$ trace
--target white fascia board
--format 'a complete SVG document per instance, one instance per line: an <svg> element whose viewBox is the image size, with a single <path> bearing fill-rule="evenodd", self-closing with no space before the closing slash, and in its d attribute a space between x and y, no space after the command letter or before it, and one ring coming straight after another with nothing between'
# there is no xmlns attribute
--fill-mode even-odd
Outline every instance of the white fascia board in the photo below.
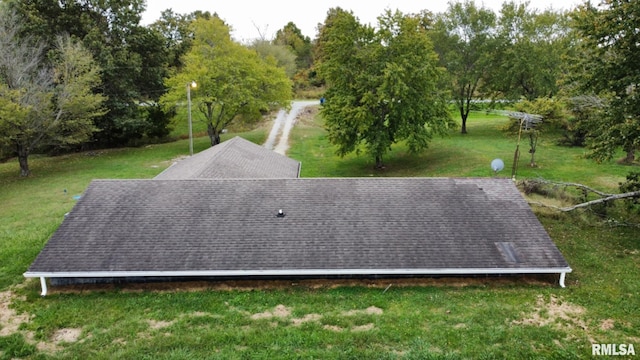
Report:
<svg viewBox="0 0 640 360"><path fill-rule="evenodd" d="M182 271L92 271L70 272L27 272L23 274L26 278L47 277L45 278L93 277L97 278L104 277L179 277L202 276L316 276L339 275L489 275L512 274L546 274L569 273L573 271L569 266L562 268L456 268L434 269L323 269L259 270L204 270Z"/></svg>

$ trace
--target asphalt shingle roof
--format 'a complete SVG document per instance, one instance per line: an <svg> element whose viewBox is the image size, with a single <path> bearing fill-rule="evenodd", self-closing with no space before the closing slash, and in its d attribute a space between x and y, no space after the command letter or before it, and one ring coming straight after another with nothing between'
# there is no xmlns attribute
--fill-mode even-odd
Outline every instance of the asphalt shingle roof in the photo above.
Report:
<svg viewBox="0 0 640 360"><path fill-rule="evenodd" d="M390 269L568 269L567 263L516 188L512 181L505 179L394 178L322 178L315 179L123 180L98 180L93 182L33 263L25 276L54 276L61 273L178 271L233 271L332 270L366 269L372 273L383 273ZM285 214L284 218L276 216L280 208Z"/></svg>
<svg viewBox="0 0 640 360"><path fill-rule="evenodd" d="M220 178L297 178L299 173L300 163L294 160L239 137L235 137L177 162L155 177L158 180L203 179Z"/></svg>

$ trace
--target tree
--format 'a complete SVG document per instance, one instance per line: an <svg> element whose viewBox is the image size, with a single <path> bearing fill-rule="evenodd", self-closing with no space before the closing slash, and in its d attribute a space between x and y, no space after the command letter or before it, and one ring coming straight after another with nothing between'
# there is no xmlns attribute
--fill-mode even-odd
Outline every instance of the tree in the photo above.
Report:
<svg viewBox="0 0 640 360"><path fill-rule="evenodd" d="M281 29L277 31L275 39L272 41L273 45L285 47L295 55L295 69L294 73L291 77L294 82L295 89L300 90L323 85L321 80L317 78L317 72L314 68L314 56L313 52L314 46L309 37L303 35L301 31L293 22L290 22Z"/></svg>
<svg viewBox="0 0 640 360"><path fill-rule="evenodd" d="M583 4L573 15L574 24L581 36L580 47L581 51L577 60L575 69L578 74L579 89L588 94L594 93L605 100L602 117L594 124L595 128L589 134L587 142L592 151L590 155L600 161L611 159L620 147L626 153L625 162L630 163L635 160L635 153L640 146L640 93L638 89L640 82L640 32L637 25L640 18L640 1L606 0L596 7L590 3Z"/></svg>
<svg viewBox="0 0 640 360"><path fill-rule="evenodd" d="M591 95L577 95L566 99L567 105L567 109L571 116L563 122L564 138L559 142L563 145L572 146L578 146L582 147L586 145L587 138L593 129L593 125L598 123L602 115L602 110L604 106L604 101L599 97Z"/></svg>
<svg viewBox="0 0 640 360"><path fill-rule="evenodd" d="M330 141L338 146L337 154L342 155L359 150L359 145L364 144L368 153L375 158L376 168L383 168L383 157L394 143L405 139L410 151L416 152L426 148L434 134L443 134L456 125L449 116L446 97L440 88L444 70L438 67L437 55L427 34L417 16L405 16L399 12L392 13L388 11L378 18L378 30L360 23L351 13L338 8L330 10L320 33L318 54L321 54L319 69L328 86L322 111Z"/></svg>
<svg viewBox="0 0 640 360"><path fill-rule="evenodd" d="M30 172L28 158L31 153L40 146L49 145L58 147L81 143L88 140L96 129L93 124L92 119L103 114L102 105L104 98L92 92L94 86L99 84L99 68L95 64L89 52L69 37L58 37L56 49L50 55L52 62L48 62L44 52L44 44L31 39L18 37L18 19L13 15L6 12L0 12L0 71L0 140L4 145L13 147L17 153L22 176L28 176Z"/></svg>
<svg viewBox="0 0 640 360"><path fill-rule="evenodd" d="M435 24L432 34L435 49L440 57L440 64L448 70L451 91L461 117L461 134L467 134L466 122L471 108L471 101L479 95L479 88L486 81L492 59L492 51L495 45L494 35L496 16L491 10L484 8L477 8L474 2L469 0L463 2L450 3L447 11L439 16Z"/></svg>
<svg viewBox="0 0 640 360"><path fill-rule="evenodd" d="M263 59L254 51L231 40L228 26L216 16L198 18L191 24L194 37L192 47L184 58L184 66L182 71L167 79L165 86L171 90L160 100L165 106L172 107L179 103L184 103L187 85L196 80L198 89L192 92L197 108L205 121L212 146L219 144L221 131L239 117L250 120L259 118L262 113L276 107L289 107L291 96L291 82L282 69L277 66L273 58Z"/></svg>
<svg viewBox="0 0 640 360"><path fill-rule="evenodd" d="M512 1L503 3L496 29L498 42L493 52L494 56L493 65L490 70L491 77L489 81L494 92L504 98L517 100L523 97L530 100L540 97L552 97L559 91L558 82L562 75L564 58L569 48L568 25L564 14L549 10L542 12L529 9L529 2L517 3Z"/></svg>
<svg viewBox="0 0 640 360"><path fill-rule="evenodd" d="M296 63L298 71L309 69L313 63L312 52L312 46L310 38L308 36L304 36L301 31L293 22L289 22L283 29L277 31L275 39L273 41L274 44L288 47L296 56Z"/></svg>
<svg viewBox="0 0 640 360"><path fill-rule="evenodd" d="M151 29L160 33L165 41L164 47L168 50L169 67L179 71L182 66L181 59L191 46L192 40L189 29L190 24L195 17L195 13L191 15L177 14L170 9L161 12L161 18L149 26Z"/></svg>
<svg viewBox="0 0 640 360"><path fill-rule="evenodd" d="M160 32L140 25L141 15L145 8L145 0L6 0L9 5L21 18L24 28L22 35L29 35L43 39L48 49L55 47L55 35L64 32L80 40L93 56L102 69L101 75L102 85L95 90L105 96L105 106L110 111L95 119L95 125L101 130L94 134L95 144L103 146L119 146L142 137L150 125L139 105L141 101L156 100L164 93L163 78L168 75L169 51Z"/></svg>
<svg viewBox="0 0 640 360"><path fill-rule="evenodd" d="M250 47L256 51L260 56L262 58L267 61L275 61L278 66L284 69L285 72L289 78L293 78L297 71L296 62L296 56L291 49L283 45L276 45L269 41L257 39L252 42Z"/></svg>

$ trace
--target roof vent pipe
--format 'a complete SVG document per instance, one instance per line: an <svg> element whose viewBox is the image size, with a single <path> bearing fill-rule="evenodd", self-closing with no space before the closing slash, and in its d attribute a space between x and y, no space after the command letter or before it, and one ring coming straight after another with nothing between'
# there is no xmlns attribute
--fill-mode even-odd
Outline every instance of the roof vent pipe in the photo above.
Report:
<svg viewBox="0 0 640 360"><path fill-rule="evenodd" d="M286 214L285 214L281 208L280 210L279 208L278 213L276 216L281 218L285 217Z"/></svg>

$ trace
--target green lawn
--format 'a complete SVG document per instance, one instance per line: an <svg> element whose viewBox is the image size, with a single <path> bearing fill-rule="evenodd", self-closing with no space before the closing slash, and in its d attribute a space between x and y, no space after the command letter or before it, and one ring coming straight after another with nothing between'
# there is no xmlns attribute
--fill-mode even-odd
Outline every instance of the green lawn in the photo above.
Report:
<svg viewBox="0 0 640 360"><path fill-rule="evenodd" d="M516 137L507 135L501 130L508 120L504 117L476 112L472 114L467 126L468 134L463 135L456 131L443 138L437 136L430 144L430 149L420 154L409 154L403 144L394 145L391 151L384 159L386 166L385 171L374 171L372 158L363 153L359 155L351 154L343 158L337 157L335 153L336 147L329 144L320 117L307 118L298 123L291 135L295 142L287 155L302 162L302 177L384 176L421 176L434 177L449 176L472 177L485 177L494 176L489 164L494 158L502 158L505 164L505 169L497 175L510 178L517 141ZM617 189L618 183L623 181L630 168L614 163L598 164L585 158L585 149L556 146L559 135L553 132L540 134L536 158L537 168L529 168L528 139L521 139L521 157L516 178L544 178L550 180L581 182L596 187L611 190Z"/></svg>
<svg viewBox="0 0 640 360"><path fill-rule="evenodd" d="M514 359L545 358L566 359L591 357L591 343L632 343L640 354L640 244L637 228L608 226L588 213L562 214L545 211L537 215L575 271L567 276L567 288L561 290L553 278L449 279L428 279L420 283L397 280L350 282L278 282L266 287L259 283L203 283L181 284L178 292L172 285L118 286L62 291L52 288L49 296L41 299L37 280L24 281L22 274L74 204L73 195L80 194L93 178L151 178L168 166L173 160L188 153L187 140L133 149L108 150L50 158L34 157L31 162L34 177L19 179L17 161L0 163L0 359L22 358L105 359L119 358L166 359L277 359L281 358L364 359ZM302 176L492 176L490 161L500 156L508 168L497 175L509 178L515 140L499 131L506 119L474 113L465 136L454 132L445 138L436 138L422 155L410 155L401 143L385 158L387 170L374 172L372 161L365 154L336 157L316 116L301 120L294 129L290 156L303 162ZM583 158L583 149L558 147L553 134L542 135L536 158L540 168L528 169L525 143L518 178L542 178L579 182L612 192L630 169L615 163L597 164ZM267 127L241 135L259 144L265 140ZM196 152L207 147L207 137L195 138ZM3 308L11 294L11 308Z"/></svg>

